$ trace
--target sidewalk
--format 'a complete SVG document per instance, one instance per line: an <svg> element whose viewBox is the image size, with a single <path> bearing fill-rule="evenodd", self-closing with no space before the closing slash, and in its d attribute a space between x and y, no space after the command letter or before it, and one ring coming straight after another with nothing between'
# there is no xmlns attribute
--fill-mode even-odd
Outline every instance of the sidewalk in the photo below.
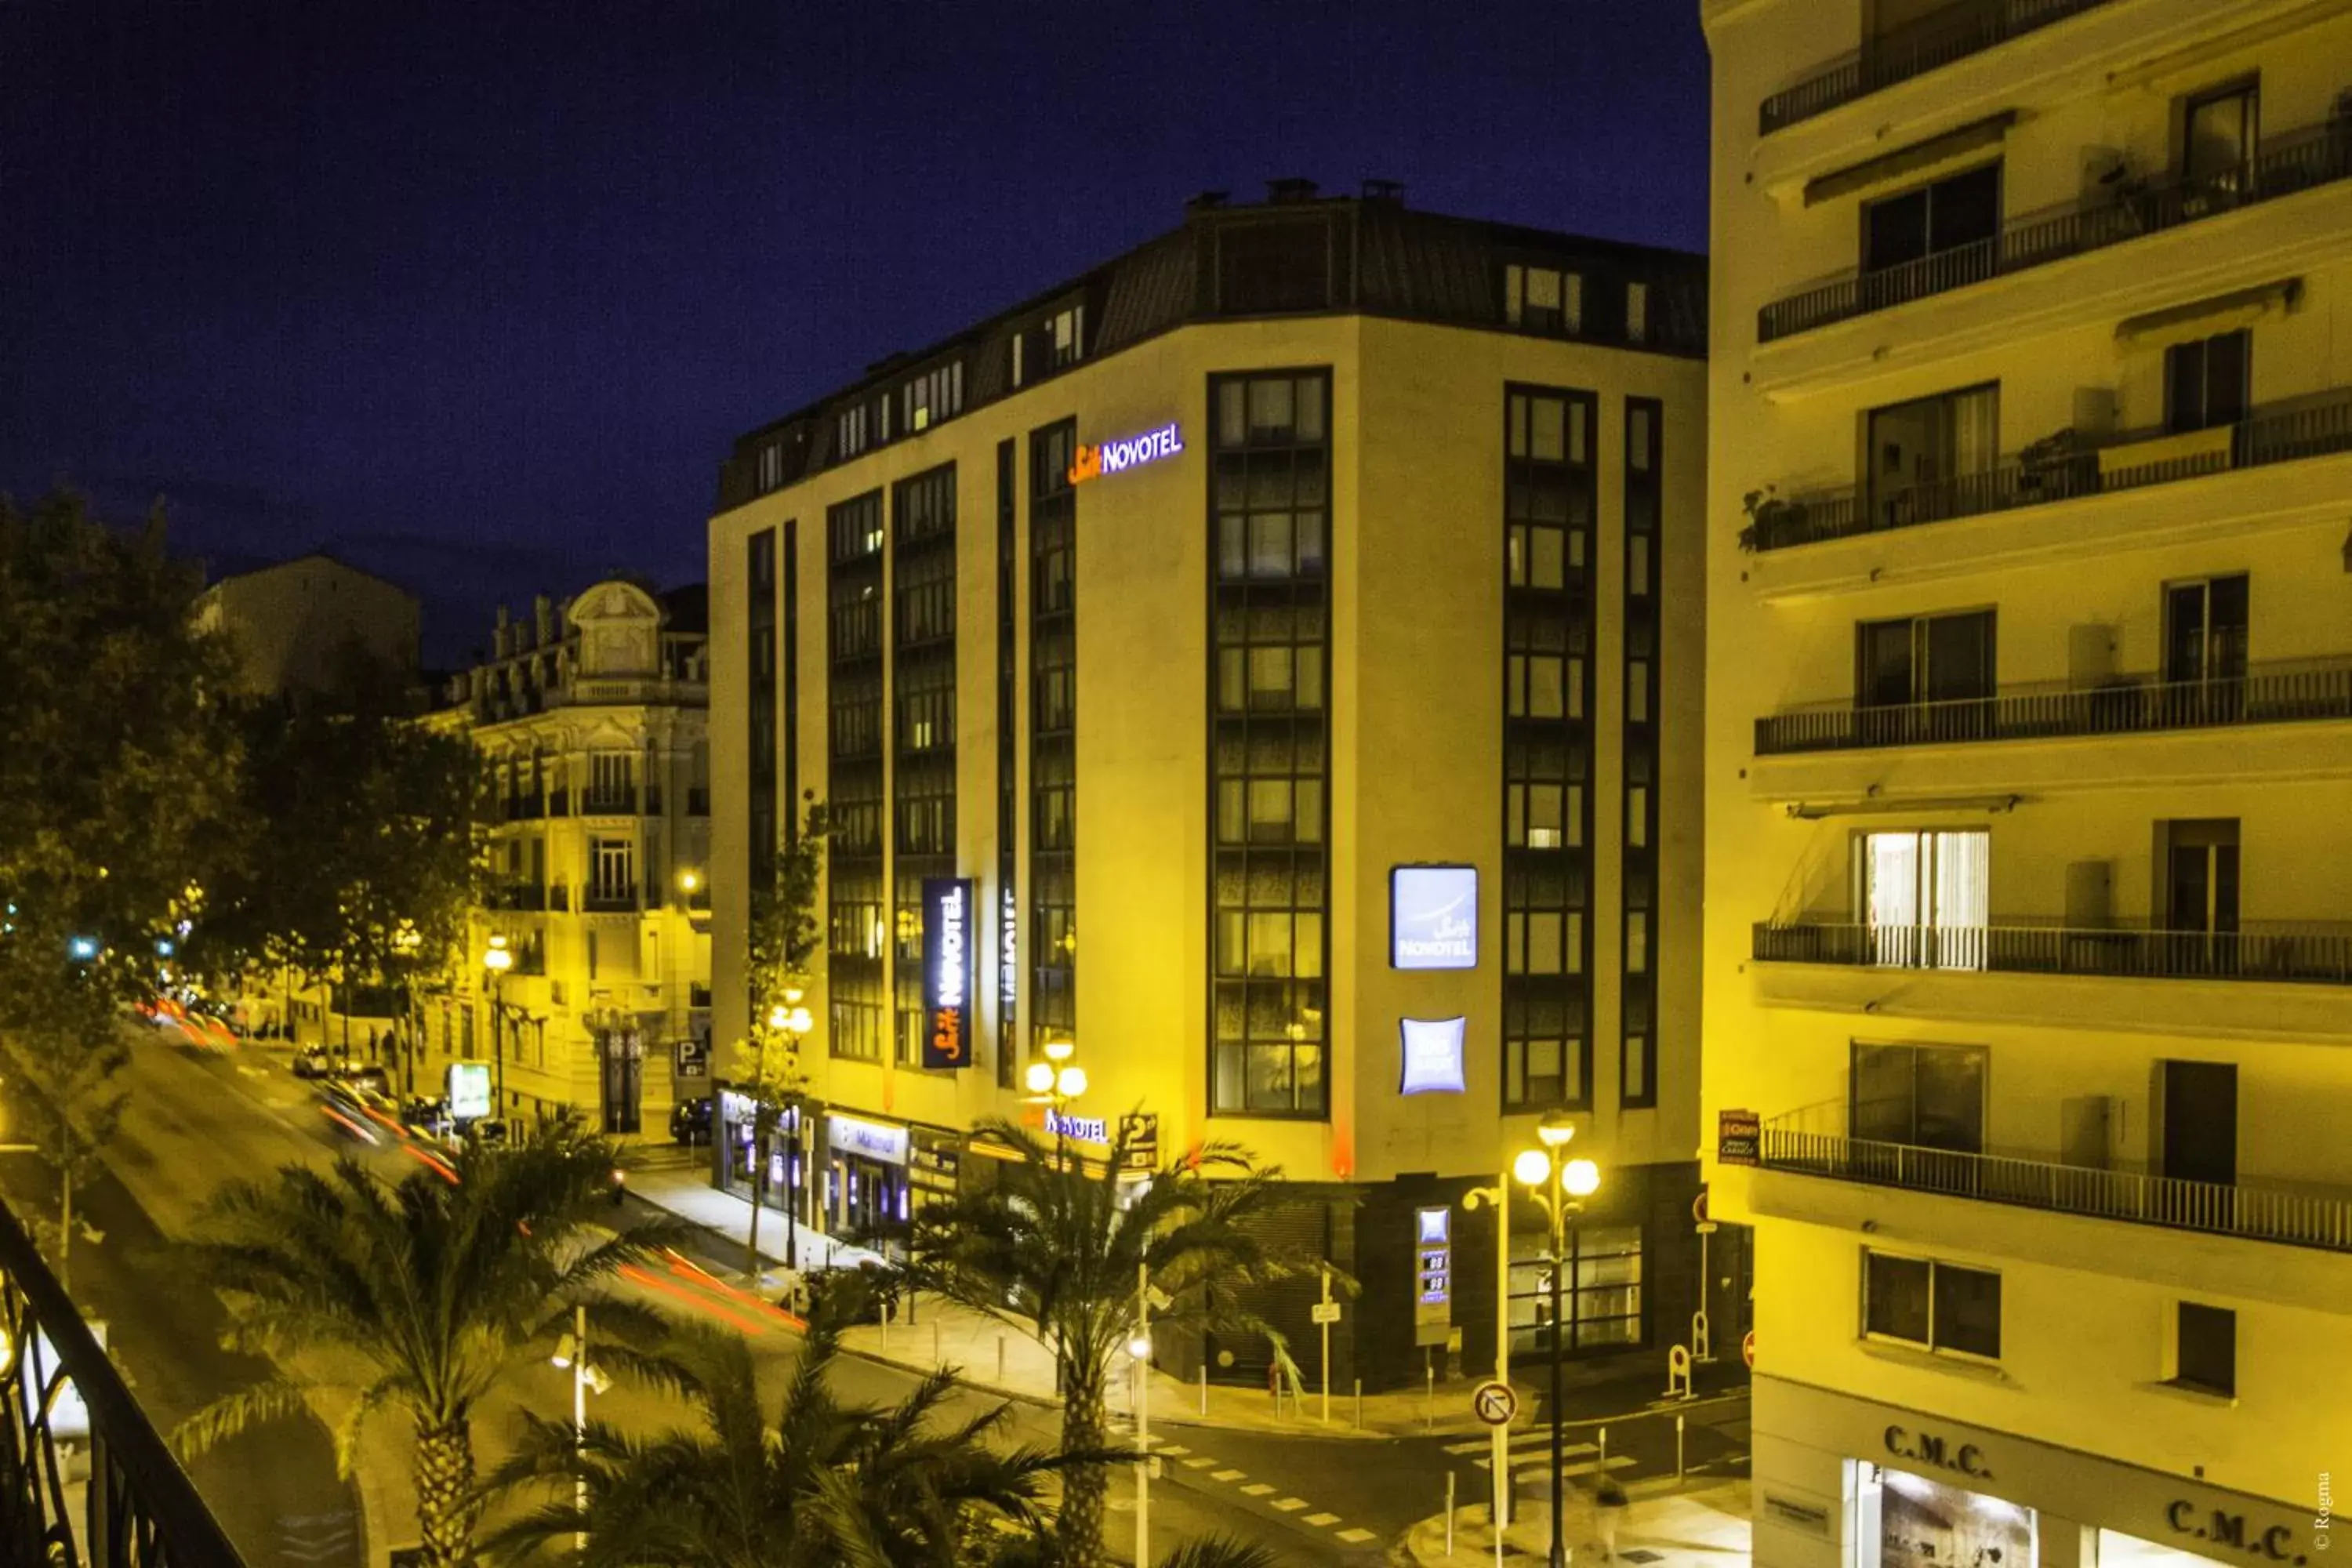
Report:
<svg viewBox="0 0 2352 1568"><path fill-rule="evenodd" d="M1678 1490L1671 1479L1629 1486L1630 1504L1615 1535L1615 1562L1638 1562L1644 1568L1728 1568L1748 1563L1751 1555L1750 1492L1747 1479L1714 1481ZM1423 1568L1458 1568L1496 1560L1488 1510L1482 1505L1457 1510L1452 1556L1445 1552L1446 1521L1443 1514L1423 1521L1409 1531L1402 1544L1405 1557ZM1505 1533L1504 1568L1540 1568L1548 1562L1550 1531L1549 1501L1528 1500ZM1572 1490L1568 1500L1566 1542L1572 1563L1589 1568L1604 1563L1589 1495Z"/></svg>
<svg viewBox="0 0 2352 1568"><path fill-rule="evenodd" d="M1265 1387L1187 1382L1156 1370L1151 1375L1152 1426L1203 1426L1271 1433L1346 1436L1475 1436L1488 1431L1471 1412L1472 1394L1485 1377L1475 1375L1357 1397L1352 1387L1334 1384L1328 1426L1323 1423L1316 1344L1294 1345L1304 1388L1286 1390L1279 1403ZM1003 1397L1050 1405L1060 1403L1052 1352L1026 1323L1009 1322L926 1295L900 1303L894 1321L846 1329L841 1343L851 1353L925 1374L947 1365L969 1386ZM1565 1402L1570 1424L1621 1420L1643 1414L1661 1396L1666 1376L1662 1354L1626 1362L1586 1363L1565 1369ZM636 1196L744 1247L752 1206L747 1200L712 1187L699 1167L632 1173L630 1189ZM802 1271L856 1265L877 1257L803 1226L797 1234ZM773 1300L793 1282L783 1263L784 1228L780 1215L761 1215L760 1251L765 1267L752 1288ZM1516 1427L1531 1430L1541 1414L1543 1367L1523 1365L1513 1369L1520 1400ZM1131 1415L1131 1379L1124 1354L1115 1363L1108 1394L1110 1416L1120 1423ZM1719 1364L1701 1370L1702 1405L1734 1373Z"/></svg>

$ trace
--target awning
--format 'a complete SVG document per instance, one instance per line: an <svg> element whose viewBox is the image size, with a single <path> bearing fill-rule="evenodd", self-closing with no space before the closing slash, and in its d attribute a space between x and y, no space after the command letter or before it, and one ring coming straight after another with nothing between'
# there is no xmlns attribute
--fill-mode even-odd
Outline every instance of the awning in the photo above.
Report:
<svg viewBox="0 0 2352 1568"><path fill-rule="evenodd" d="M2249 326L2266 316L2287 313L2299 304L2304 286L2301 277L2284 279L2128 318L2116 324L2116 339L2128 348L2147 349L2163 347L2190 339L2214 335Z"/></svg>
<svg viewBox="0 0 2352 1568"><path fill-rule="evenodd" d="M1809 181L1804 188L1804 203L1808 206L1890 184L1927 169L2001 144L2017 117L2015 110L2006 110L1941 134Z"/></svg>

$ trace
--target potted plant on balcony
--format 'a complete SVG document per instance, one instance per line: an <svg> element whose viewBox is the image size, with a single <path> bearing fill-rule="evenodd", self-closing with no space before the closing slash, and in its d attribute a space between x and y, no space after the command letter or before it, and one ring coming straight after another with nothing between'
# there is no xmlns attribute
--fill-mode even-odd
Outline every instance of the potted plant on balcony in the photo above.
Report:
<svg viewBox="0 0 2352 1568"><path fill-rule="evenodd" d="M1768 485L1759 489L1748 491L1743 498L1743 508L1749 521L1738 537L1741 550L1752 552L1769 544L1792 542L1786 536L1803 526L1807 509L1801 503L1777 497L1777 487Z"/></svg>
<svg viewBox="0 0 2352 1568"><path fill-rule="evenodd" d="M2088 488L2082 480L2093 449L2071 426L2036 440L2019 451L2020 492L2044 500L2054 500L2078 493Z"/></svg>

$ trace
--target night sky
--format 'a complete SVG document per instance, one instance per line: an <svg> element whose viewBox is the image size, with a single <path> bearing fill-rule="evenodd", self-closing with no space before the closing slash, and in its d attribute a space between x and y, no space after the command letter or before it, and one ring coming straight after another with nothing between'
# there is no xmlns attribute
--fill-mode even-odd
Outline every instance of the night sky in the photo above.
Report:
<svg viewBox="0 0 2352 1568"><path fill-rule="evenodd" d="M1706 62L1694 0L1225 0L1154 5L804 0L6 0L0 23L0 488L25 500L67 477L117 515L165 498L181 545L223 569L324 546L426 595L429 657L452 662L486 639L488 607L625 567L669 583L698 578L717 466L734 435L1176 224L1184 197L1208 188L1258 201L1266 177L1300 174L1348 194L1366 176L1402 180L1412 205L1697 249L1706 242Z"/></svg>

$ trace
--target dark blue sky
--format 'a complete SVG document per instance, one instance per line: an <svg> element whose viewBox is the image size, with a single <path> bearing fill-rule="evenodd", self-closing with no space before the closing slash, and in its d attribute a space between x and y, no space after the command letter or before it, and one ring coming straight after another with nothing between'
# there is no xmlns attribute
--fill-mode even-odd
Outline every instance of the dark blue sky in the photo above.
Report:
<svg viewBox="0 0 2352 1568"><path fill-rule="evenodd" d="M0 487L25 499L64 475L119 512L164 496L184 546L219 560L331 547L426 595L430 653L451 658L480 640L488 605L626 566L670 582L698 577L716 467L734 434L820 395L892 350L918 346L1175 224L1184 196L1208 187L1258 200L1265 177L1300 174L1349 192L1366 175L1402 180L1414 205L1694 248L1705 244L1706 59L1694 0L1203 0L1160 5L873 0L9 0L0 27Z"/></svg>

